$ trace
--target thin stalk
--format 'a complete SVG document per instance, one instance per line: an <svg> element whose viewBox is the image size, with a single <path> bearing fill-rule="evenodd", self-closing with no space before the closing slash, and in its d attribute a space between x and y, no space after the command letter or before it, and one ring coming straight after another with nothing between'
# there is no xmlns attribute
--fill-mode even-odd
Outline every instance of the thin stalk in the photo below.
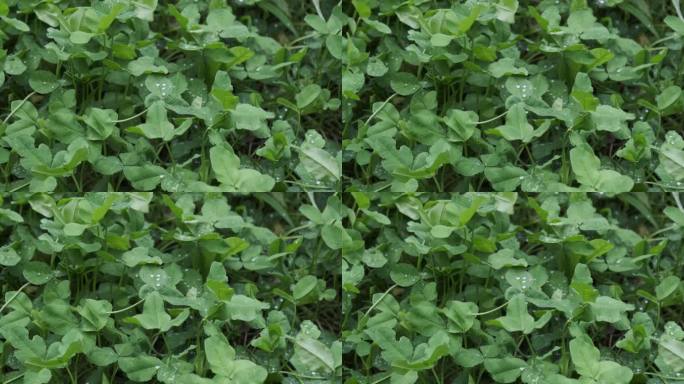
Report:
<svg viewBox="0 0 684 384"><path fill-rule="evenodd" d="M7 115L3 121L3 125L4 124L8 121L10 117L14 115L19 108L32 96L37 92L34 91L27 95L9 114L8 117Z"/></svg>
<svg viewBox="0 0 684 384"><path fill-rule="evenodd" d="M20 287L18 291L16 291L14 295L9 299L6 302L1 308L0 306L0 313L18 296L21 291L29 285L31 284L27 282L22 286Z"/></svg>

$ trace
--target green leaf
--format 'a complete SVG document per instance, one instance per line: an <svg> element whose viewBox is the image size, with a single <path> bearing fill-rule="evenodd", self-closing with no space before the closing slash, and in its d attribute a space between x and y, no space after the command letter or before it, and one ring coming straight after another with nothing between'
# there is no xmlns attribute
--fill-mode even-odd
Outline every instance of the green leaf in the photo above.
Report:
<svg viewBox="0 0 684 384"><path fill-rule="evenodd" d="M599 105L596 110L590 113L597 130L603 131L614 132L627 128L626 122L635 118L633 114L625 112L619 109L606 105Z"/></svg>
<svg viewBox="0 0 684 384"><path fill-rule="evenodd" d="M336 365L332 351L324 344L319 341L305 335L301 334L293 339L294 345L294 353L290 359L292 363L300 372L331 373L335 370Z"/></svg>
<svg viewBox="0 0 684 384"><path fill-rule="evenodd" d="M586 335L582 335L570 341L570 351L573 363L577 372L583 376L595 380L599 383L615 383L626 384L631 381L633 374L631 370L612 361L600 361L600 352Z"/></svg>
<svg viewBox="0 0 684 384"><path fill-rule="evenodd" d="M516 259L514 256L515 252L511 249L503 249L488 256L488 262L494 269L498 270L505 267L511 267L520 266L525 267L528 265L526 261L521 259Z"/></svg>
<svg viewBox="0 0 684 384"><path fill-rule="evenodd" d="M89 128L88 133L88 139L93 140L105 140L116 130L115 122L118 118L118 114L113 110L109 109L91 108L87 112L83 120Z"/></svg>
<svg viewBox="0 0 684 384"><path fill-rule="evenodd" d="M303 298L315 289L318 283L318 279L314 276L310 275L307 275L297 281L297 283L292 287L293 296L296 300L300 300Z"/></svg>
<svg viewBox="0 0 684 384"><path fill-rule="evenodd" d="M112 306L110 302L103 300L86 299L83 306L77 308L78 313L83 317L83 324L82 329L85 331L98 331L106 326L109 318L109 314L112 310Z"/></svg>
<svg viewBox="0 0 684 384"><path fill-rule="evenodd" d="M236 294L238 295L233 295L229 301L225 303L225 306L230 318L234 320L246 321L247 322L256 320L262 317L261 311L270 308L269 304L264 303L244 295Z"/></svg>
<svg viewBox="0 0 684 384"><path fill-rule="evenodd" d="M307 107L315 101L320 95L322 90L320 86L316 84L310 84L303 88L302 88L300 92L295 95L295 98L298 109L302 110Z"/></svg>
<svg viewBox="0 0 684 384"><path fill-rule="evenodd" d="M506 116L506 124L497 128L497 131L506 139L510 141L519 140L525 143L530 142L533 137L534 131L533 127L527 122L527 113L521 104L517 104L510 108Z"/></svg>
<svg viewBox="0 0 684 384"><path fill-rule="evenodd" d="M324 225L321 229L321 236L326 245L330 248L336 250L341 249L352 242L352 239L346 231L342 226L340 222L334 222L336 223L328 224Z"/></svg>
<svg viewBox="0 0 684 384"><path fill-rule="evenodd" d="M515 23L515 14L517 10L519 5L517 0L500 0L496 6L496 18L503 22L510 23Z"/></svg>
<svg viewBox="0 0 684 384"><path fill-rule="evenodd" d="M484 361L484 367L492 376L495 381L499 383L514 383L528 365L521 359L513 357L506 357L504 358L489 358Z"/></svg>
<svg viewBox="0 0 684 384"><path fill-rule="evenodd" d="M475 303L452 300L442 309L442 313L448 318L448 331L452 333L464 333L471 329L475 321L478 311L478 307Z"/></svg>
<svg viewBox="0 0 684 384"><path fill-rule="evenodd" d="M230 112L235 128L239 130L258 131L263 131L268 129L266 121L267 119L271 119L276 116L272 112L268 112L258 107L253 106L249 104L237 104L234 110Z"/></svg>
<svg viewBox="0 0 684 384"><path fill-rule="evenodd" d="M624 312L634 310L634 306L606 296L599 296L596 301L590 304L596 321L603 321L613 323L620 321L624 317Z"/></svg>
<svg viewBox="0 0 684 384"><path fill-rule="evenodd" d="M587 337L583 336L582 337L576 338L570 341L569 345L571 357L576 370L580 375L584 376L593 377L596 372L600 357L600 352Z"/></svg>
<svg viewBox="0 0 684 384"><path fill-rule="evenodd" d="M417 283L420 279L420 275L418 270L413 266L409 264L403 263L399 263L391 266L390 276L392 280L398 285L404 287L408 287L413 285Z"/></svg>
<svg viewBox="0 0 684 384"><path fill-rule="evenodd" d="M24 380L22 381L26 384L44 384L49 383L52 378L52 374L50 370L46 368L44 368L37 371L26 371L24 375Z"/></svg>
<svg viewBox="0 0 684 384"><path fill-rule="evenodd" d="M0 247L0 264L7 267L11 267L17 265L21 260L21 258L13 248L9 246Z"/></svg>
<svg viewBox="0 0 684 384"><path fill-rule="evenodd" d="M338 181L341 177L341 163L332 155L323 149L305 144L300 147L300 157L301 165L306 169L307 173L319 181L328 179Z"/></svg>
<svg viewBox="0 0 684 384"><path fill-rule="evenodd" d="M570 159L573 171L579 183L593 190L615 193L630 191L633 187L634 183L630 177L622 175L612 170L604 170L600 169L601 164L599 158L595 156L591 148L587 145L583 145L570 150Z"/></svg>
<svg viewBox="0 0 684 384"><path fill-rule="evenodd" d="M684 20L674 16L669 15L665 17L664 21L676 34L680 36L684 36Z"/></svg>
<svg viewBox="0 0 684 384"><path fill-rule="evenodd" d="M673 85L664 89L660 94L656 96L656 100L657 104L659 110L662 111L666 109L675 103L680 97L682 93L682 89L679 86Z"/></svg>
<svg viewBox="0 0 684 384"><path fill-rule="evenodd" d="M88 43L94 36L94 34L82 31L74 31L70 33L69 38L72 43L79 45L83 45Z"/></svg>
<svg viewBox="0 0 684 384"><path fill-rule="evenodd" d="M162 261L160 257L156 256L149 256L149 249L145 247L137 247L133 249L122 254L122 260L126 266L131 267L135 267L142 264L152 264L161 265Z"/></svg>
<svg viewBox="0 0 684 384"><path fill-rule="evenodd" d="M53 276L52 271L49 265L43 262L37 261L32 261L25 264L23 268L23 275L25 279L29 282L34 285L41 285L45 284L52 279Z"/></svg>
<svg viewBox="0 0 684 384"><path fill-rule="evenodd" d="M204 346L206 353L207 360L212 371L226 380L233 381L237 383L253 384L264 383L268 374L264 368L250 361L246 360L235 359L235 351L229 344L225 337L217 334L209 337L205 339Z"/></svg>
<svg viewBox="0 0 684 384"><path fill-rule="evenodd" d="M57 78L54 73L43 70L32 71L29 78L29 84L34 91L41 94L48 94L52 92L59 87L59 82Z"/></svg>
<svg viewBox="0 0 684 384"><path fill-rule="evenodd" d="M493 76L498 79L504 76L517 75L528 75L528 71L524 68L516 67L514 58L503 58L493 63L488 66L488 70L491 74ZM511 0L517 2L516 0Z"/></svg>
<svg viewBox="0 0 684 384"><path fill-rule="evenodd" d="M168 69L163 66L158 66L154 64L155 61L153 57L147 56L142 56L137 59L129 62L127 66L128 71L134 76L137 77L147 73L157 73L168 74Z"/></svg>
<svg viewBox="0 0 684 384"><path fill-rule="evenodd" d="M158 329L162 332L168 331L171 327L181 325L189 315L189 311L186 309L181 312L177 317L172 320L171 316L166 313L164 306L164 301L160 294L155 291L148 295L145 299L143 307L143 313L138 315L132 316L134 320L145 329Z"/></svg>
<svg viewBox="0 0 684 384"><path fill-rule="evenodd" d="M144 354L133 357L122 357L118 359L118 364L122 371L125 372L128 378L136 382L146 382L152 379L156 374L162 364L162 361L155 357L145 354Z"/></svg>
<svg viewBox="0 0 684 384"><path fill-rule="evenodd" d="M504 328L505 329L510 332L514 332L519 331L529 335L535 328L534 319L527 311L527 303L524 295L518 294L511 298L507 306L507 313L505 317L501 317L497 319Z"/></svg>
<svg viewBox="0 0 684 384"><path fill-rule="evenodd" d="M521 183L527 174L522 168L508 165L502 167L489 167L484 170L485 176L491 183L495 191L508 191L515 190Z"/></svg>
<svg viewBox="0 0 684 384"><path fill-rule="evenodd" d="M443 120L446 125L450 128L450 135L454 141L459 141L464 142L472 137L476 130L476 125L478 121L478 114L472 111L464 111L456 109L450 109L447 113Z"/></svg>
<svg viewBox="0 0 684 384"><path fill-rule="evenodd" d="M25 326L13 325L5 325L0 328L0 332L10 345L15 348L17 352L15 354L18 358L27 360L30 359L42 359L46 352L46 348L45 341L39 336L35 336L30 339L28 331Z"/></svg>
<svg viewBox="0 0 684 384"><path fill-rule="evenodd" d="M149 191L155 189L166 175L165 169L155 165L149 164L142 166L126 166L123 171L126 179L130 181L132 185L136 190Z"/></svg>
<svg viewBox="0 0 684 384"><path fill-rule="evenodd" d="M658 341L658 357L656 361L659 368L667 373L681 372L684 371L684 342L668 337Z"/></svg>
<svg viewBox="0 0 684 384"><path fill-rule="evenodd" d="M3 68L5 72L9 75L19 75L26 71L27 67L20 58L14 55L6 57Z"/></svg>
<svg viewBox="0 0 684 384"><path fill-rule="evenodd" d="M156 101L149 106L146 117L146 122L139 126L140 129L145 136L150 139L161 139L165 141L168 141L172 139L174 135L174 126L167 120L167 112L163 101Z"/></svg>
<svg viewBox="0 0 684 384"><path fill-rule="evenodd" d="M684 180L684 142L679 134L673 131L666 132L665 142L661 146L658 152L659 153L660 167L662 170L661 179L664 175L668 179L675 181L680 181Z"/></svg>
<svg viewBox="0 0 684 384"><path fill-rule="evenodd" d="M133 3L135 7L134 13L137 18L148 21L154 21L154 13L156 9L158 4L158 0L138 0Z"/></svg>
<svg viewBox="0 0 684 384"><path fill-rule="evenodd" d="M393 91L400 95L405 96L411 95L417 91L421 88L420 84L417 78L413 75L409 73L405 72L400 72L392 75L391 78L390 85Z"/></svg>
<svg viewBox="0 0 684 384"><path fill-rule="evenodd" d="M661 281L655 288L656 298L661 301L668 297L678 289L680 281L679 277L675 276L668 276Z"/></svg>
<svg viewBox="0 0 684 384"><path fill-rule="evenodd" d="M216 176L216 178L221 184L222 189L227 191L258 192L270 191L276 182L272 177L262 174L255 170L249 169L240 169L240 159L233 153L232 149L229 149L224 146L215 146L210 149L210 156L212 168Z"/></svg>

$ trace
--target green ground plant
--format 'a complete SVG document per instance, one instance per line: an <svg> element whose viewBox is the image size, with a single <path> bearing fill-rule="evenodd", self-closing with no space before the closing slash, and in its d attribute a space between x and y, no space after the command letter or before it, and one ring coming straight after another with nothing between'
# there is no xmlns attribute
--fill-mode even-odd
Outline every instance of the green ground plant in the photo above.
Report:
<svg viewBox="0 0 684 384"><path fill-rule="evenodd" d="M138 0L74 1L2 0L0 6L0 172L4 191L29 190L33 192L142 191L245 192L274 191L333 190L340 179L339 62L335 57L338 53L325 41L336 40L341 32L340 8L330 1L242 0L182 0L178 1Z"/></svg>
<svg viewBox="0 0 684 384"><path fill-rule="evenodd" d="M681 245L684 210L677 195L634 193L609 197L599 194L544 194L524 196L513 193L422 194L356 193L345 199L352 212L343 253L342 337L346 384L468 384L513 383L538 384L664 384L684 382L684 332L682 328L684 288L681 281L684 256Z"/></svg>
<svg viewBox="0 0 684 384"><path fill-rule="evenodd" d="M204 384L329 383L341 374L339 275L339 245L330 234L339 223L340 201L336 196L319 194L288 196L279 193L246 195L198 194L157 195L142 193L93 193L82 196L35 194L3 195L0 207L0 383L50 384L118 384L129 383Z"/></svg>
<svg viewBox="0 0 684 384"><path fill-rule="evenodd" d="M684 141L681 136L682 90L684 20L677 0L557 0L525 1L351 0L345 3L349 31L344 37L347 50L342 72L344 172L347 190L374 190L455 192L480 191L598 191L609 192L681 190L684 180Z"/></svg>

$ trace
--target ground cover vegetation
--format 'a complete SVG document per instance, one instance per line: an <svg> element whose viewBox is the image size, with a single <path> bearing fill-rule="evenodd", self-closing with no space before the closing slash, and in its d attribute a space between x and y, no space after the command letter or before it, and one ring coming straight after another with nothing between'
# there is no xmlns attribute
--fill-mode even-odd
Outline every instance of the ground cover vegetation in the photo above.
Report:
<svg viewBox="0 0 684 384"><path fill-rule="evenodd" d="M683 263L682 238L684 210L677 195L637 193L616 195L550 193L526 196L513 193L424 194L357 193L344 200L353 211L343 251L342 337L346 384L401 384L422 383L468 384L513 383L538 384L670 384L684 381L683 287L681 280Z"/></svg>
<svg viewBox="0 0 684 384"><path fill-rule="evenodd" d="M550 191L590 190L607 192L680 190L684 181L684 141L681 135L682 89L684 18L677 0L563 0L517 1L349 0L344 9L350 18L344 39L347 49L343 64L344 177L350 190L440 191Z"/></svg>
<svg viewBox="0 0 684 384"><path fill-rule="evenodd" d="M49 194L18 194L2 196L0 218L0 383L50 384L110 384L137 383L196 384L319 383L336 382L341 373L339 241L335 239L343 208L337 196L318 194L287 196L278 193L253 195L187 194L163 195L137 191L133 193L92 193L81 196Z"/></svg>
<svg viewBox="0 0 684 384"><path fill-rule="evenodd" d="M0 6L0 170L4 190L29 190L34 192L127 191L293 191L334 189L340 178L339 60L340 48L330 43L339 40L342 25L340 8L333 1L239 0L184 0L176 1L138 0L72 1L2 0Z"/></svg>

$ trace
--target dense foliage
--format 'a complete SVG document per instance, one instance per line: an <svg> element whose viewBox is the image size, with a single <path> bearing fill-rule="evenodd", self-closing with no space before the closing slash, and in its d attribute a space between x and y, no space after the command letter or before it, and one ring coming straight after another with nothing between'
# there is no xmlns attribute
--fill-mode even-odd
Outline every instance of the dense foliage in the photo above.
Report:
<svg viewBox="0 0 684 384"><path fill-rule="evenodd" d="M38 194L5 196L0 208L0 294L0 383L41 384L45 383L94 384L145 382L172 384L229 384L298 383L300 379L313 383L332 382L341 372L340 311L339 243L333 234L339 232L341 204L335 196L267 194L241 196L214 194L155 195L144 193L94 193L79 197Z"/></svg>
<svg viewBox="0 0 684 384"><path fill-rule="evenodd" d="M565 0L515 1L352 0L345 2L345 12L351 16L345 42L348 51L343 64L344 178L356 189L407 191L563 191L574 189L621 192L633 190L680 190L684 181L684 141L681 135L682 91L684 18L679 8L679 0Z"/></svg>
<svg viewBox="0 0 684 384"><path fill-rule="evenodd" d="M664 384L684 382L683 206L677 191L684 189L683 82L684 15L677 0L0 0L0 384L126 384L140 382L171 384Z"/></svg>
<svg viewBox="0 0 684 384"><path fill-rule="evenodd" d="M173 191L290 191L334 189L340 178L339 59L339 51L325 41L335 40L341 32L340 9L331 2L292 2L284 0L239 0L227 4L225 0L136 1L130 0L81 1L1 0L0 5L0 151L0 169L4 190L59 191L155 190Z"/></svg>
<svg viewBox="0 0 684 384"><path fill-rule="evenodd" d="M682 328L684 289L680 279L684 265L682 242L684 210L677 195L636 193L607 197L600 194L545 194L525 196L508 193L429 194L357 193L347 200L354 212L343 250L343 360L349 384L389 383L394 384L429 383L469 384L510 383L543 384L663 384L684 381L684 332Z"/></svg>

